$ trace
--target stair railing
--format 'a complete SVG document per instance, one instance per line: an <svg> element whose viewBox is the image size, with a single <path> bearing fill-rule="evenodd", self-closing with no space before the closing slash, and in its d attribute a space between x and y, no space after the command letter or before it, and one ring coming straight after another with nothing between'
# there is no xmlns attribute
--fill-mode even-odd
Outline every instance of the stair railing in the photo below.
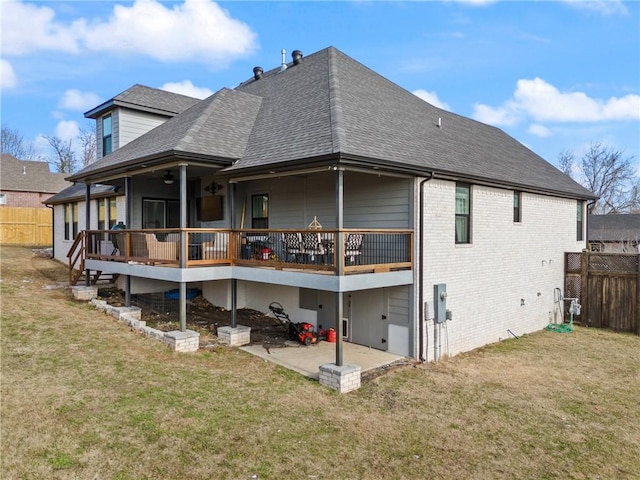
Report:
<svg viewBox="0 0 640 480"><path fill-rule="evenodd" d="M72 286L76 285L83 273L85 268L86 246L86 232L84 231L79 232L74 241L67 254L69 261L69 285Z"/></svg>

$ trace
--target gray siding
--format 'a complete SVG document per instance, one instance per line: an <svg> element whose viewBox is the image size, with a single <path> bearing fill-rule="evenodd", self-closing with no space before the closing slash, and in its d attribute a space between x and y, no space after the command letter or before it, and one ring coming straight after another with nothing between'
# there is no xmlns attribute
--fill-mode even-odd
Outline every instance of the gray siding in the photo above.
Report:
<svg viewBox="0 0 640 480"><path fill-rule="evenodd" d="M140 112L127 109L116 109L119 113L119 121L114 123L114 135L117 127L119 129L116 138L118 138L118 148L123 146L135 139L148 132L159 125L167 121L170 117L143 112ZM114 149L116 148L114 140Z"/></svg>
<svg viewBox="0 0 640 480"><path fill-rule="evenodd" d="M411 180L403 178L367 175L363 174L345 175L344 190L345 202L344 223L346 228L409 228L411 224L410 215L410 202L412 187Z"/></svg>
<svg viewBox="0 0 640 480"><path fill-rule="evenodd" d="M303 176L282 177L239 184L238 193L239 197L237 226L239 226L243 201L246 197L245 228L250 228L251 213L250 208L251 195L268 192L270 200L270 228L303 228L309 225L315 216L324 228L336 228L335 207L335 174L327 172ZM410 228L411 224L410 216L412 184L410 179L370 175L345 171L344 192L344 227L349 228Z"/></svg>

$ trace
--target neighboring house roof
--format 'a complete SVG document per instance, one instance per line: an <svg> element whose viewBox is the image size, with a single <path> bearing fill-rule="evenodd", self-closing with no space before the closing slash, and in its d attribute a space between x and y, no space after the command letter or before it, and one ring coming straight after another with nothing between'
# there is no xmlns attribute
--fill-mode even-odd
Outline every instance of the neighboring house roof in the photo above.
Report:
<svg viewBox="0 0 640 480"><path fill-rule="evenodd" d="M81 183L71 185L45 201L44 203L52 205L74 201L84 201L86 193L86 185ZM118 192L118 187L109 185L91 184L90 189L90 195L92 199L97 197L112 196Z"/></svg>
<svg viewBox="0 0 640 480"><path fill-rule="evenodd" d="M49 164L45 162L19 160L12 155L8 154L1 154L0 159L0 190L7 191L35 192L40 193L56 193L68 186L70 184L65 179L66 174L50 172Z"/></svg>
<svg viewBox="0 0 640 480"><path fill-rule="evenodd" d="M640 241L640 214L611 214L609 215L589 215L587 225L587 235L588 241L614 242L635 241Z"/></svg>
<svg viewBox="0 0 640 480"><path fill-rule="evenodd" d="M201 101L195 98L137 84L119 94L112 99L85 113L85 118L95 118L118 106L128 108L150 112L169 116L173 116L180 113Z"/></svg>
<svg viewBox="0 0 640 480"><path fill-rule="evenodd" d="M329 162L373 166L419 175L437 174L520 189L546 192L576 198L595 198L593 194L501 130L432 106L334 48L330 47L304 58L298 65L290 64L284 72L277 68L265 73L258 79L252 78L232 90L224 89L174 118L79 172L74 178L83 179L89 174L121 165L140 163L150 158L166 157L176 152L203 157L236 160L222 172L262 171L293 166L320 166ZM165 143L157 144L158 139L170 134L173 129L183 133ZM188 135L193 127L201 138L198 142ZM223 112L231 118L211 119ZM207 106L219 101L210 111Z"/></svg>

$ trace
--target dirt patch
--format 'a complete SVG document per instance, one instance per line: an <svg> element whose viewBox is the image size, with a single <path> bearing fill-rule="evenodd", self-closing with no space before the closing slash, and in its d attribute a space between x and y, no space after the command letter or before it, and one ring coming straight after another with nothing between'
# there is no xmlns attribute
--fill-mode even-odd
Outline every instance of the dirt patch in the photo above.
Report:
<svg viewBox="0 0 640 480"><path fill-rule="evenodd" d="M200 295L187 301L187 328L200 333L200 347L204 348L218 344L217 328L231 325L232 314L230 310L212 304ZM142 309L141 320L145 321L148 326L163 331L172 331L180 328L179 313L179 300L168 298L162 293L132 295L132 304ZM262 345L266 348L285 346L288 340L287 327L274 317L256 310L244 308L237 311L237 324L251 327L251 345ZM98 291L99 298L115 306L125 306L124 292L113 288L105 288Z"/></svg>

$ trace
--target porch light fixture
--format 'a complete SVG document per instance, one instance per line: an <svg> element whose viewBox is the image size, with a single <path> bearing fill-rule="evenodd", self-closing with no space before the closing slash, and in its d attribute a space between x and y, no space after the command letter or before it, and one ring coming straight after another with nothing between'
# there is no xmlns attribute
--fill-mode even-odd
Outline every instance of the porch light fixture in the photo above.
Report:
<svg viewBox="0 0 640 480"><path fill-rule="evenodd" d="M163 180L165 184L170 185L174 183L174 177L172 173L168 170L167 169L167 173L164 175Z"/></svg>

